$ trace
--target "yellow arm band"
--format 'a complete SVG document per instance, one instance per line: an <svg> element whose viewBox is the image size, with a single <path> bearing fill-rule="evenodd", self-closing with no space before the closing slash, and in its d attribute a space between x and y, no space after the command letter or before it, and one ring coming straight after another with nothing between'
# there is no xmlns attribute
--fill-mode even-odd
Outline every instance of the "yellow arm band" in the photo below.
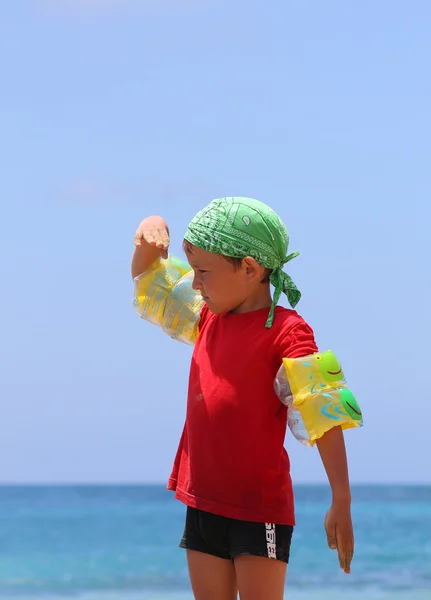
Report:
<svg viewBox="0 0 431 600"><path fill-rule="evenodd" d="M362 413L354 396L347 386L342 368L334 354L329 351L294 359L284 358L275 382L275 390L280 399L288 408L288 424L294 436L305 445L311 446L328 431L334 427L339 426L346 429L363 426Z"/></svg>
<svg viewBox="0 0 431 600"><path fill-rule="evenodd" d="M140 317L160 327L174 339L192 345L196 342L198 335L200 314L203 303L201 295L192 288L193 273L188 264L180 259L172 256L165 260L159 259L152 266L150 270L140 275L134 279L134 293L133 306Z"/></svg>

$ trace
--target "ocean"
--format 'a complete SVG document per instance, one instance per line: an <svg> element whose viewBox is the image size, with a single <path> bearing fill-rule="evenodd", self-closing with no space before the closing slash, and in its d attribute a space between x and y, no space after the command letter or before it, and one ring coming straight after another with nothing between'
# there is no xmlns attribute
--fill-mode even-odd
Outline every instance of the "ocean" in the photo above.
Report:
<svg viewBox="0 0 431 600"><path fill-rule="evenodd" d="M63 600L70 598L82 600L192 600L184 552L178 546L183 527L185 508L162 486L0 486L0 600ZM327 548L322 522L331 499L327 487L302 485L295 488L297 524L294 536L286 586L286 598L293 600L361 600L365 597L378 600L431 600L431 486L353 486L353 514L355 526L356 549L351 576L344 575L337 565L336 554Z"/></svg>

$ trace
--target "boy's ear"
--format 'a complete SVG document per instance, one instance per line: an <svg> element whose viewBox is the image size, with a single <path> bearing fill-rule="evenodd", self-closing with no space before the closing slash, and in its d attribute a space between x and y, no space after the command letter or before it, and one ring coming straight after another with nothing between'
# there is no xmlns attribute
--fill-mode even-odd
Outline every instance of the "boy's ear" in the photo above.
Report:
<svg viewBox="0 0 431 600"><path fill-rule="evenodd" d="M261 278L262 276L262 272L265 269L259 265L255 259L251 257L245 257L243 260L243 268L246 274L250 279Z"/></svg>

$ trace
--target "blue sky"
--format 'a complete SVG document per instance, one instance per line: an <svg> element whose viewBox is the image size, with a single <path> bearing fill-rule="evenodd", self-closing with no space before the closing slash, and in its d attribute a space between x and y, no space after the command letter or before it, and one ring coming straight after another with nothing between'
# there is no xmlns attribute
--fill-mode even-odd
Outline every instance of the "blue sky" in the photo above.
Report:
<svg viewBox="0 0 431 600"><path fill-rule="evenodd" d="M268 203L283 216L291 236L291 249L302 253L288 268L304 295L298 309L314 328L320 346L337 352L365 415L366 427L346 433L352 482L431 482L429 442L431 422L428 352L431 323L429 308L431 281L429 262L431 175L430 4L424 0L295 2L244 0L94 1L32 2L3 2L0 11L1 92L0 96L1 164L0 274L1 278L0 395L2 406L0 445L0 480L6 482L114 482L166 481L183 424L190 349L172 341L156 328L139 320L131 308L132 285L129 268L134 230L146 214L163 213L171 226L174 252L181 252L181 238L190 217L212 198L227 195L249 195ZM287 441L295 482L325 480L317 452L303 448L289 435Z"/></svg>

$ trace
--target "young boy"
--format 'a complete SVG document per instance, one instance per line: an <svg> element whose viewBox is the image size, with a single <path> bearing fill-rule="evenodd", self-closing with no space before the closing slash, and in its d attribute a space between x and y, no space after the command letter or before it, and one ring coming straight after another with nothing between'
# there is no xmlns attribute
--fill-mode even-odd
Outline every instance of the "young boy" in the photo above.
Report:
<svg viewBox="0 0 431 600"><path fill-rule="evenodd" d="M266 204L247 198L222 198L212 202L193 218L185 235L183 245L190 268L167 256L170 241L168 225L161 216L144 218L136 232L132 269L135 286L135 308L141 317L159 325L172 337L195 345L190 370L186 421L168 486L187 507L185 530L180 546L186 549L191 582L195 600L235 600L239 591L241 600L282 600L294 521L294 505L289 461L284 445L288 413L294 427L295 421L274 384L285 363L301 369L311 368L312 362L288 361L306 356L321 361L312 330L296 312L276 305L281 293L285 293L293 309L301 294L282 267L298 253L287 256L288 236L282 220ZM332 491L332 504L326 516L325 526L329 548L337 549L341 569L348 575L353 555L354 540L350 507L351 501L347 462L342 427L354 426L340 404L330 418L335 420L310 441L316 442ZM344 389L321 383L331 398ZM341 368L327 371L326 378L340 379ZM274 286L274 299L271 298L270 283ZM295 387L292 375L289 388Z"/></svg>

